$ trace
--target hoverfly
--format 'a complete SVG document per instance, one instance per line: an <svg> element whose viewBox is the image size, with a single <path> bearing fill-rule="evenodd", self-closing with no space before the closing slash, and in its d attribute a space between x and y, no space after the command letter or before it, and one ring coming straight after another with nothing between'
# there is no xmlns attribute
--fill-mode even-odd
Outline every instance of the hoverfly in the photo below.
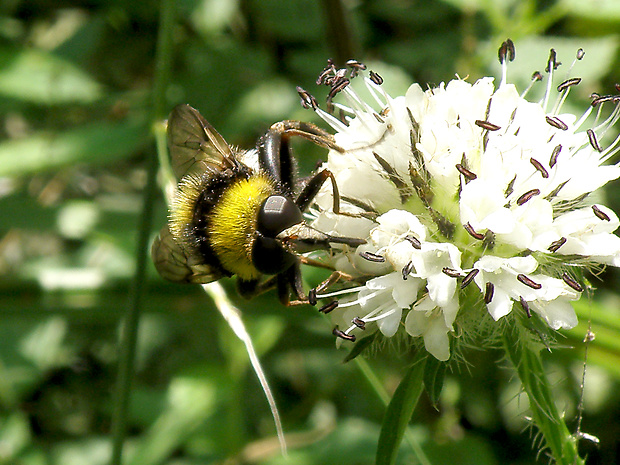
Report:
<svg viewBox="0 0 620 465"><path fill-rule="evenodd" d="M302 286L301 264L310 262L300 254L311 251L330 248L332 243L355 247L365 243L364 239L331 236L313 228L304 221L303 214L326 181L330 178L334 192L334 212L339 214L339 197L334 177L326 168L311 176L300 188L295 178L295 163L288 141L293 136L302 137L324 147L340 150L330 134L312 124L296 121L283 121L272 125L253 150L241 150L230 146L197 110L183 103L173 109L168 120L167 136L173 171L179 181L176 194L170 208L169 220L153 243L151 253L156 268L161 276L173 282L206 283L236 274L240 294L247 298L277 286L279 298L284 304L309 303Z"/></svg>

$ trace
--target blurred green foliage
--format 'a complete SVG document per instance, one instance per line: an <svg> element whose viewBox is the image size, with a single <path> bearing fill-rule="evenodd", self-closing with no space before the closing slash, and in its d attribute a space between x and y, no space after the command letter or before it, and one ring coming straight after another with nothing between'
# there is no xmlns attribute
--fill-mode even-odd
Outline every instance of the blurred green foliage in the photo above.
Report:
<svg viewBox="0 0 620 465"><path fill-rule="evenodd" d="M152 97L160 4L153 0L4 0L0 9L0 464L41 465L105 464L109 462L112 402L118 359L118 335L135 266L137 228L146 176L145 159L154 156ZM184 0L176 3L171 81L164 91L168 108L185 101L201 111L230 142L248 148L271 123L283 119L317 120L313 113L301 108L294 86L302 86L322 100L326 92L313 83L329 56L340 64L353 57L368 63L384 77L386 89L396 95L413 82L436 84L458 75L474 80L490 73L498 75L497 48L507 36L516 42L517 58L509 69L510 80L524 89L533 71L544 68L549 48L554 47L568 68L578 47L586 49L586 61L575 72L584 79L572 104L585 108L590 92L611 93L620 75L620 3L615 0L438 1ZM385 407L366 372L352 362L342 364L347 352L335 350L329 324L311 308L282 308L271 294L246 303L235 297L234 282L224 283L243 312L272 385L289 439L289 461L280 455L269 410L243 349L199 288L167 284L150 268L143 301L128 424L125 464L229 464L372 464ZM429 464L533 464L537 454L524 415L528 412L513 374L495 352L470 351L467 361L447 372L443 392L435 404L423 396L407 435L420 445ZM566 334L566 344L544 357L557 381L557 400L568 418L577 419L584 349L582 341L589 323L601 338L590 344L582 430L601 438L600 446L582 442L591 464L618 463L620 443L620 356L619 275L612 270L595 283L597 294L577 304L581 325ZM392 394L409 363L398 350L386 350L368 361L381 389ZM302 174L311 171L325 151L302 143L297 147ZM419 463L420 457L405 440L397 463ZM161 197L156 201L154 233L165 221L165 207ZM620 211L618 183L608 190L609 205ZM308 281L321 279L308 269Z"/></svg>

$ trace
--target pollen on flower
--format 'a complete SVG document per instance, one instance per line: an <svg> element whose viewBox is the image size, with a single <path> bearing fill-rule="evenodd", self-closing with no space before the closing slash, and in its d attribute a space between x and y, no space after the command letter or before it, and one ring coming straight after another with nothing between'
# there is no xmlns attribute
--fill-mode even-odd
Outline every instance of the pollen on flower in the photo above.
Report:
<svg viewBox="0 0 620 465"><path fill-rule="evenodd" d="M569 92L582 81L576 77L565 79L554 87L554 75L560 65L553 50L547 58L546 76L535 72L530 85L521 95L508 80L508 67L515 57L515 45L507 40L498 51L503 73L497 88L490 76L471 83L458 78L425 91L414 83L403 96L391 97L382 87L383 79L356 61L339 70L331 61L318 77L317 84L330 87L326 112L307 91L298 88L304 107L313 109L335 132L335 142L343 151L330 150L326 165L336 178L344 217L333 213L333 189L327 185L316 197L311 210L315 227L330 234L365 237L367 243L355 249L333 249L328 259L334 268L353 277L351 286L329 293L316 293L315 299L325 299L340 340L351 340L376 330L388 338L400 332L421 340L427 351L440 360L449 360L452 341L472 330L471 311L483 309L494 323L516 312L528 318L540 318L554 330L574 327L578 321L570 302L579 299L584 286L578 282L586 266L607 265L620 266L620 238L614 234L620 223L614 211L590 200L594 192L620 176L620 165L608 162L620 151L620 136L609 142L609 137L620 116L620 95L596 95L582 115L573 115L562 110ZM546 78L545 94L539 102L525 99L532 86ZM360 80L371 99L366 102L355 89ZM580 49L574 61L584 58Z"/></svg>

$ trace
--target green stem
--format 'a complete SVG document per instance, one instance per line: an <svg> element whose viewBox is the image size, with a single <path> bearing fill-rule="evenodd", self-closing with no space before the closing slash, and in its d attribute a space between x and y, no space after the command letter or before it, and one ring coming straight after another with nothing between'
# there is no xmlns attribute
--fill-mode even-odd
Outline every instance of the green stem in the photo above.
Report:
<svg viewBox="0 0 620 465"><path fill-rule="evenodd" d="M570 432L555 403L550 383L545 373L539 349L534 348L529 336L519 323L512 325L507 325L503 335L503 346L509 358L515 367L524 389L528 396L533 422L542 434L551 455L557 464L568 465L582 465L586 462L578 455L576 439Z"/></svg>
<svg viewBox="0 0 620 465"><path fill-rule="evenodd" d="M123 321L119 354L119 364L113 409L112 427L113 447L111 463L117 465L122 463L123 446L127 427L127 417L130 393L134 368L134 362L140 313L145 285L149 238L152 227L153 206L156 193L157 158L151 155L147 160L147 182L143 196L144 202L139 227L139 235L136 256L136 271L130 291L128 310ZM172 51L172 30L174 23L174 0L162 0L161 6L159 34L157 46L155 75L154 79L152 121L158 121L163 117L165 110L165 91L169 80Z"/></svg>

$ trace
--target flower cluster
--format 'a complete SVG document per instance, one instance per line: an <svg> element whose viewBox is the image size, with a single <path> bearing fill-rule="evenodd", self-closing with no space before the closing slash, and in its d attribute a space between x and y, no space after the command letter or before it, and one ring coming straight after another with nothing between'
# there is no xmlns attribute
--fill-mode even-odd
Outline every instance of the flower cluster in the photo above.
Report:
<svg viewBox="0 0 620 465"><path fill-rule="evenodd" d="M587 111L579 117L561 111L567 95L580 79L568 79L552 88L553 74L558 65L553 49L548 61L546 91L540 102L530 102L506 80L508 62L514 58L514 45L508 40L499 51L504 76L496 89L493 78L485 77L472 84L459 78L425 91L414 83L403 96L392 98L381 88L382 79L372 71L363 81L374 101L366 103L348 83L365 67L353 61L348 69L337 70L330 62L318 81L331 87L328 112L319 108L312 96L300 89L303 104L310 106L334 129L337 148L330 150L325 166L334 174L339 190L342 215L332 213L332 189L326 187L315 199L313 227L331 234L367 238L367 243L355 249L334 250L329 258L332 266L363 284L318 296L329 300L338 296L337 308L330 313L338 329L334 332L347 340L373 328L389 338L402 328L413 337L422 336L427 351L441 361L450 358L450 338L457 335L464 311L463 296L474 294L496 322L516 309L531 317L540 317L553 329L574 327L578 321L570 302L578 299L583 290L579 280L584 267L600 264L620 266L620 239L613 233L620 224L614 212L597 202L595 191L620 175L620 165L604 163L619 151L619 138L603 147L602 139L620 117L619 96L595 96ZM345 103L331 101L337 93ZM544 77L536 72L533 83ZM613 106L606 116L601 110ZM580 49L577 60L584 56Z"/></svg>

